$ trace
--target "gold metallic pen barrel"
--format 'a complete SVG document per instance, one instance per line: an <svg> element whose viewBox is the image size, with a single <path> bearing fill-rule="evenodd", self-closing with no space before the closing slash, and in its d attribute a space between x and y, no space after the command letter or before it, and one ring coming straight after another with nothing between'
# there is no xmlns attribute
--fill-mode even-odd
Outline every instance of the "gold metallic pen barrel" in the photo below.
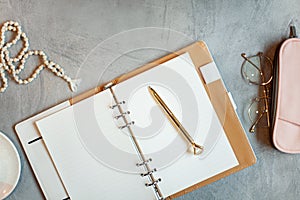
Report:
<svg viewBox="0 0 300 200"><path fill-rule="evenodd" d="M200 154L203 150L203 147L195 143L193 139L180 122L172 112L166 104L161 98L155 90L149 86L148 85L148 89L150 93L163 110L167 116L168 118L172 123L185 137L188 141L193 147L194 151L195 156L196 155Z"/></svg>

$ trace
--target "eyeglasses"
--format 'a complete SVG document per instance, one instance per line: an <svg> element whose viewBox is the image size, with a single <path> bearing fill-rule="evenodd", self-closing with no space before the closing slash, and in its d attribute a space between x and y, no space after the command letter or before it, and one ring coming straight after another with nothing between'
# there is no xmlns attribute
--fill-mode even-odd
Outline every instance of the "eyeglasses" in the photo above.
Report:
<svg viewBox="0 0 300 200"><path fill-rule="evenodd" d="M270 117L269 110L270 92L271 82L273 78L272 71L273 73L273 67L271 59L266 56L264 56L262 52L257 53L259 54L253 56L247 57L245 53L242 53L241 56L245 59L242 65L241 70L243 78L247 81L249 85L255 85L260 86L262 94L257 97L253 98L248 108L248 116L252 124L248 132L254 133L256 128L261 122L264 116L266 116L266 127L270 127Z"/></svg>

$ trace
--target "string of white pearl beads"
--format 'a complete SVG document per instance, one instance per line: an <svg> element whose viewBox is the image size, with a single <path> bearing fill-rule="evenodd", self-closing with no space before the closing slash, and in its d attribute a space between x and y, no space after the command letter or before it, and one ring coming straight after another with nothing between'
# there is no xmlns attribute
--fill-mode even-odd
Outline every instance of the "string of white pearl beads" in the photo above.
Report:
<svg viewBox="0 0 300 200"><path fill-rule="evenodd" d="M49 60L44 52L40 50L29 50L29 40L26 34L22 31L21 27L18 22L11 21L7 21L2 25L0 32L0 89L0 93L4 92L8 86L8 80L6 76L5 72L12 77L15 82L19 84L26 84L30 83L35 80L42 70L46 68L53 72L57 76L61 78L68 83L72 91L76 91L80 80L73 80L66 75L62 67L55 63ZM24 70L27 59L31 56L36 56L41 57L42 63L36 67L31 75L27 79L23 79L18 75ZM9 48L16 44L20 40L23 44L21 49L14 58L10 57ZM10 41L6 41L5 35L7 31L16 32L15 37Z"/></svg>

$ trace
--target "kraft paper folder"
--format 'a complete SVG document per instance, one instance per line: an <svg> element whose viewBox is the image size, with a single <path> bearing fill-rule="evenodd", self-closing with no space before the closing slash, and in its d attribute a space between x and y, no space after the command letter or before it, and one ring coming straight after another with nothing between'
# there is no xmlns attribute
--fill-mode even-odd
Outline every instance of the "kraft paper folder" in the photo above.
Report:
<svg viewBox="0 0 300 200"><path fill-rule="evenodd" d="M127 82L142 74L150 73L165 69L160 64L170 65L175 62L180 63L179 58L190 60L195 68L200 82L207 94L218 120L221 125L224 136L222 140L228 151L228 159L233 161L222 168L216 168L214 172L208 172L208 176L202 176L197 180L193 180L199 172L197 170L192 172L194 174L189 181L183 184L173 184L179 186L169 186L172 181L167 184L169 179L176 180L176 175L172 176L170 174L175 173L178 168L178 162L185 166L184 161L198 164L211 162L206 160L214 155L213 151L197 163L194 156L186 152L184 156L168 166L151 173L162 176L162 180L148 178L139 182L152 187L153 185L153 190L142 191L141 194L156 193L156 198L172 199L180 196L232 174L254 164L257 161L255 156L235 111L235 105L230 94L226 89L223 82L206 45L203 41L199 41L176 52L168 55L126 74L119 77L112 81L115 85L126 85ZM66 171L71 171L65 169L59 161L61 156L53 146L54 142L51 133L47 133L47 124L59 117L60 113L67 112L70 107L75 107L86 102L91 97L107 93L107 83L53 107L18 124L15 128L35 175L46 198L49 199L80 199L77 189L74 193L74 188L76 189L75 181L72 182ZM204 169L210 168L212 166L204 166L198 165ZM157 189L159 190L160 186L163 191L159 195ZM154 196L149 195L149 199L155 199ZM192 175L187 174L187 179ZM101 187L96 188L101 192ZM215 148L221 148L217 144ZM220 164L216 160L215 165ZM134 177L128 179L137 180ZM150 169L146 168L148 174ZM177 174L185 173L181 171ZM155 157L152 162L155 163ZM55 119L51 119L53 115ZM126 177L131 175L123 175ZM188 170L189 165L186 165Z"/></svg>

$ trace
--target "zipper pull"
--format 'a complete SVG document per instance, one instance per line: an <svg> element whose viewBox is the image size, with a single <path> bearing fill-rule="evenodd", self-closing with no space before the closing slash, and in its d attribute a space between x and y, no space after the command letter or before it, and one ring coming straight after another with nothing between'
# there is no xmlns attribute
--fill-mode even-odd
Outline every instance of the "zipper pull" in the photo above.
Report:
<svg viewBox="0 0 300 200"><path fill-rule="evenodd" d="M294 20L292 19L290 23L290 36L288 37L293 38L297 38L298 37L296 32L296 28L294 24Z"/></svg>

